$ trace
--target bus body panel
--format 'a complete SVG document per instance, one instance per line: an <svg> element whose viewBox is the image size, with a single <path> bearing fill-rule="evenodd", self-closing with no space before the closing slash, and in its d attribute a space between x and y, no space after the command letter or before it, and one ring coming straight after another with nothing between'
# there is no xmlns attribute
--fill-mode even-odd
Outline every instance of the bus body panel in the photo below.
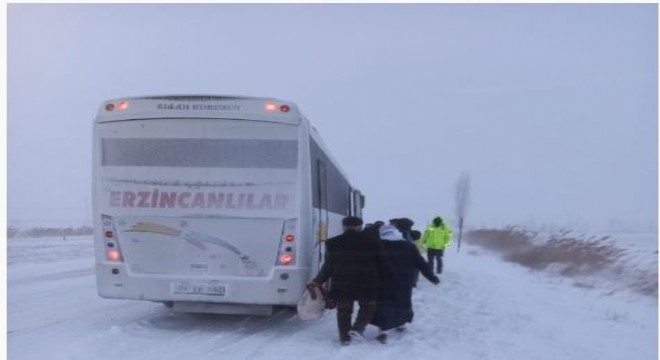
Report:
<svg viewBox="0 0 660 360"><path fill-rule="evenodd" d="M176 218L116 217L117 231L115 236L129 275L144 274L186 276L211 276L215 277L230 276L263 277L271 275L271 270L276 262L276 257L283 234L284 221L280 219L261 219L241 218L219 219L191 218Z"/></svg>

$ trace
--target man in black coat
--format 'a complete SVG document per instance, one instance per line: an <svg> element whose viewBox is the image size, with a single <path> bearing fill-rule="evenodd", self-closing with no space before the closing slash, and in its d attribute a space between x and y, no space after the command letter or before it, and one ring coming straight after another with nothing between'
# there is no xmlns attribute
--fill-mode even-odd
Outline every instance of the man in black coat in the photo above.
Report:
<svg viewBox="0 0 660 360"><path fill-rule="evenodd" d="M387 263L383 250L379 242L365 236L361 231L363 222L360 218L354 217L343 218L344 234L326 240L326 255L324 264L317 275L308 287L318 287L330 279L330 294L337 302L337 320L340 342L344 345L348 345L352 337L360 337L371 320L376 310L376 297L381 278L391 274L391 269ZM358 301L359 309L355 322L351 325L354 301Z"/></svg>
<svg viewBox="0 0 660 360"><path fill-rule="evenodd" d="M382 245L388 260L394 270L391 276L381 283L378 293L377 310L372 319L371 323L379 328L378 341L386 342L387 335L386 331L395 328L401 328L407 323L412 321L414 315L412 305L412 289L415 283L415 274L419 271L431 282L436 285L440 283L439 278L434 274L432 269L419 252L413 243L404 239L401 233L393 225L387 225L380 228L379 233Z"/></svg>

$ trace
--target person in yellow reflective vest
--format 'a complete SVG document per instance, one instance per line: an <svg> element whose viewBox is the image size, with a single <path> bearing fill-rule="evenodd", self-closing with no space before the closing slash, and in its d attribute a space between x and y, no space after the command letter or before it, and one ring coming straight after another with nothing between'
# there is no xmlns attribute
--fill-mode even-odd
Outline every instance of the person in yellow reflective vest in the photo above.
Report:
<svg viewBox="0 0 660 360"><path fill-rule="evenodd" d="M445 224L441 216L437 216L433 220L431 225L426 230L422 237L421 242L427 249L427 257L429 265L434 269L434 263L437 259L437 264L435 267L437 274L441 274L443 269L443 263L442 259L444 254L444 249L448 247L452 242L452 231L449 225Z"/></svg>

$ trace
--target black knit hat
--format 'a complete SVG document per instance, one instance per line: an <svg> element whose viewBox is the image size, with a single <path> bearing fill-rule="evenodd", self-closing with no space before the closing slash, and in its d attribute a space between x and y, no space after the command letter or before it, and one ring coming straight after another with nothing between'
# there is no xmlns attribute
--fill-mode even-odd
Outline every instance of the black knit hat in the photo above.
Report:
<svg viewBox="0 0 660 360"><path fill-rule="evenodd" d="M414 225L414 221L408 218L399 218L396 226L402 230L409 231L411 230L413 225Z"/></svg>
<svg viewBox="0 0 660 360"><path fill-rule="evenodd" d="M349 216L350 217L345 217L342 221L342 225L346 227L354 227L363 225L363 223L362 219L357 217Z"/></svg>

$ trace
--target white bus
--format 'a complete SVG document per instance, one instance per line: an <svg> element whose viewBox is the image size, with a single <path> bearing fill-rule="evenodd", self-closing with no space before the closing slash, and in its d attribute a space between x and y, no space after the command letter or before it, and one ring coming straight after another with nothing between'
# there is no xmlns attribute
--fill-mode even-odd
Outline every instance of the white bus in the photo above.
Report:
<svg viewBox="0 0 660 360"><path fill-rule="evenodd" d="M177 311L270 315L275 305L294 306L303 292L305 285L318 270L323 259L322 240L342 232L341 219L347 215L361 216L365 197L351 185L314 128L293 103L276 99L222 96L154 96L116 99L102 103L94 124L93 198L97 285L100 296L107 298L146 300L164 303Z"/></svg>

